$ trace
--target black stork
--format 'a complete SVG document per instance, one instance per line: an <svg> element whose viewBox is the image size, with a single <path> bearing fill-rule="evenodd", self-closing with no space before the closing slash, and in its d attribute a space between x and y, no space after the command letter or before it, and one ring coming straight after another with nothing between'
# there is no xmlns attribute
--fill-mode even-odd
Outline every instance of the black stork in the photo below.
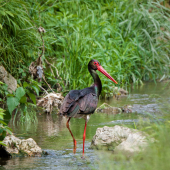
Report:
<svg viewBox="0 0 170 170"><path fill-rule="evenodd" d="M85 120L85 125L83 137L83 158L84 156L84 148L86 133L86 129L87 123L89 119L91 114L93 114L95 110L97 107L98 102L100 93L101 93L102 88L102 84L100 79L96 71L97 70L99 71L115 83L118 84L103 68L100 64L99 61L92 59L88 64L88 69L90 73L94 80L94 84L90 87L85 88L81 90L71 90L65 97L60 109L60 115L63 115L68 117L68 121L67 121L66 125L73 139L74 148L73 149L73 153L76 153L76 143L77 143L69 127L69 122L72 117L77 118L84 118Z"/></svg>

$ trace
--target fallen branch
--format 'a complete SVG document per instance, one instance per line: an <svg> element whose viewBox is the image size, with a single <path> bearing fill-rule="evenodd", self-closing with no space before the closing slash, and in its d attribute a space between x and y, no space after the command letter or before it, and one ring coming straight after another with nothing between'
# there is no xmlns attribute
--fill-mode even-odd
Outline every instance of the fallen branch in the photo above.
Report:
<svg viewBox="0 0 170 170"><path fill-rule="evenodd" d="M49 65L50 65L50 69L53 75L55 76L52 69L51 68L52 67L56 70L57 78L61 79L62 81L62 79L59 75L57 68L47 61L47 59L45 59L46 63Z"/></svg>
<svg viewBox="0 0 170 170"><path fill-rule="evenodd" d="M42 86L38 85L42 90L44 90L47 95L49 94Z"/></svg>
<svg viewBox="0 0 170 170"><path fill-rule="evenodd" d="M52 92L55 93L47 82L44 75L43 74L43 79L46 83Z"/></svg>

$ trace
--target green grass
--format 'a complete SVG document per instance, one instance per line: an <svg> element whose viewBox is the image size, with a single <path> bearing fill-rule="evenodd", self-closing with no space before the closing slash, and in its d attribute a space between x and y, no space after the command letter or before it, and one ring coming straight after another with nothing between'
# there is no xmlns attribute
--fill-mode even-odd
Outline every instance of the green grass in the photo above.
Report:
<svg viewBox="0 0 170 170"><path fill-rule="evenodd" d="M58 21L55 29L57 32L56 37L52 43L53 44L57 45L57 55L59 56L56 62L57 68L59 68L61 75L66 82L65 84L71 89L79 88L83 88L84 85L88 86L92 83L92 79L89 79L89 74L87 74L87 64L90 59L94 58L98 59L110 74L123 85L131 82L138 83L142 80L156 79L162 74L169 72L169 68L164 66L168 62L169 64L169 59L168 55L169 51L169 43L167 43L166 31L162 31L161 27L166 29L164 30L169 30L168 18L169 14L169 10L160 5L159 2L149 1L105 1L97 2L99 1L73 1L60 1L58 4L58 10L56 17L51 19ZM112 86L111 82L107 81L106 78L102 77L103 83L107 85ZM102 92L108 92L108 88ZM153 10L149 12L151 8Z"/></svg>
<svg viewBox="0 0 170 170"><path fill-rule="evenodd" d="M36 32L32 29L28 29L33 26L32 22L29 18L25 9L24 10L24 6L28 6L29 4L19 0L15 0L13 1L1 1L0 4L0 64L2 64L7 70L8 71L17 78L22 77L21 73L26 71L29 62L30 63L33 59L34 61L33 53L37 52L36 51L36 47L31 44L37 43L36 37L37 39Z"/></svg>
<svg viewBox="0 0 170 170"><path fill-rule="evenodd" d="M21 78L24 71L28 70L29 64L37 58L42 46L41 38L36 28L40 26L44 27L46 32L43 36L45 44L45 53L42 57L43 61L46 58L55 65L58 70L61 79L54 80L58 75L52 75L49 69L45 69L45 73L48 80L52 87L55 87L56 82L62 84L63 90L78 89L83 88L92 84L92 79L88 73L87 66L88 62L93 58L99 60L104 68L119 82L119 86L125 86L132 82L138 84L145 80L155 80L164 75L168 78L169 70L169 38L170 26L169 24L170 10L164 6L158 1L148 0L124 0L120 1L114 0L105 0L101 1L93 0L60 0L56 1L52 0L44 1L39 0L35 1L31 0L23 1L14 0L16 1L7 1L0 3L0 57L0 63L4 65L16 78ZM99 73L103 83L103 90L102 95L106 95L113 90L113 83ZM44 61L44 68L47 66Z"/></svg>

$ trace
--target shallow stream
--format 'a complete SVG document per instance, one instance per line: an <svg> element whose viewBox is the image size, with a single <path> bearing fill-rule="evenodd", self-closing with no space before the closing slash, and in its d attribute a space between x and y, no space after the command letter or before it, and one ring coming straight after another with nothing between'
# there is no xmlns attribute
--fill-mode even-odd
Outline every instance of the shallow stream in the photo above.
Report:
<svg viewBox="0 0 170 170"><path fill-rule="evenodd" d="M126 105L132 105L132 109L133 113L125 113L116 115L101 113L96 113L91 116L87 126L86 138L85 147L85 159L81 159L82 153L82 139L84 127L84 123L85 123L83 119L71 119L70 123L70 127L77 141L77 152L74 156L73 152L73 143L72 138L69 132L66 127L66 118L59 116L56 114L48 115L37 113L38 121L37 123L21 124L14 123L11 119L9 126L13 129L14 135L22 139L33 138L42 149L48 152L48 155L40 157L23 157L25 158L18 157L7 160L0 160L0 169L29 169L42 170L46 169L63 170L81 169L85 170L94 169L100 169L98 162L103 163L99 156L102 155L102 151L97 150L93 150L89 148L93 137L98 127L119 125L123 125L134 128L134 123L139 121L140 117L144 118L148 118L148 113L153 116L161 115L162 108L160 109L164 104L159 101L170 101L170 89L169 84L165 83L147 83L141 87L135 88L131 88L129 96L121 98L117 100L115 98L105 101L100 101L99 106L104 102L105 102L112 106L119 107Z"/></svg>

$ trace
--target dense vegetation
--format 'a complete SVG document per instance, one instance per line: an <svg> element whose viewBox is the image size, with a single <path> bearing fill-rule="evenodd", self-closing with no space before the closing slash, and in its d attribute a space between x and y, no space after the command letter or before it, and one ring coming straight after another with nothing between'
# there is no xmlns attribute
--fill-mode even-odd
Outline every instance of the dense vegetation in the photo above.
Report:
<svg viewBox="0 0 170 170"><path fill-rule="evenodd" d="M92 58L98 59L110 74L121 84L140 82L142 80L156 79L163 75L168 75L169 71L169 33L170 27L169 22L170 10L163 5L158 1L134 0L124 0L120 1L104 0L99 1L85 0L72 0L68 1L62 0L56 1L52 0L44 1L39 0L35 1L29 0L25 1L16 0L12 1L1 1L0 8L0 62L16 79L24 81L27 77L29 64L36 60L41 52L42 40L37 28L41 26L46 30L43 36L45 44L45 54L42 56L44 65L46 67L45 59L47 59L58 69L59 75L62 79L54 79L58 77L56 73L52 74L48 69L44 70L49 83L55 87L56 82L60 83L64 89L70 89L83 88L92 84L92 80L87 70L87 63ZM102 77L103 83L112 86L111 82L107 81ZM105 89L105 93L108 92L109 89Z"/></svg>
<svg viewBox="0 0 170 170"><path fill-rule="evenodd" d="M87 64L90 59L94 58L99 60L104 68L119 82L119 86L124 86L133 83L140 83L144 80L155 80L163 76L168 78L170 61L169 56L170 43L168 43L170 38L170 26L169 22L170 14L170 10L165 7L164 1L146 0L124 0L120 1L114 0L60 0L56 1L52 0L45 1L35 0L5 0L0 2L0 64L17 79L19 88L15 93L9 94L5 85L1 83L0 91L3 98L0 102L5 103L9 106L7 110L11 113L16 107L20 106L20 112L26 114L27 107L31 104L27 100L29 97L35 105L35 94L39 95L38 83L29 79L29 65L36 60L42 51L43 43L45 46L45 51L42 56L45 78L52 88L57 88L56 83L60 84L64 91L71 89L79 89L92 85L92 80L87 70ZM104 88L102 94L103 96L111 92L113 85L111 81L107 81L104 76L101 76ZM40 26L45 29L46 33L41 33L37 30ZM5 132L6 129L1 130L4 125L1 115L0 130ZM49 68L48 60L54 67ZM47 87L46 82L41 85ZM8 103L13 103L13 105L8 105ZM4 113L3 109L0 114Z"/></svg>

